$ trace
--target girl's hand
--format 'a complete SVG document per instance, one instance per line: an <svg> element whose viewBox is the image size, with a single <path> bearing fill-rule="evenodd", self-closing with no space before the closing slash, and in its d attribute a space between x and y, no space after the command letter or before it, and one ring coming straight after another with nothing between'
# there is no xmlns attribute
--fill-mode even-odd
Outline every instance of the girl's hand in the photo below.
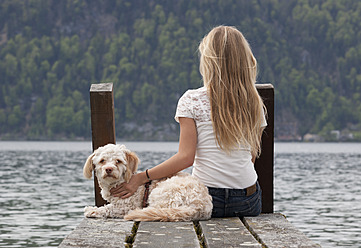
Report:
<svg viewBox="0 0 361 248"><path fill-rule="evenodd" d="M140 173L132 176L129 182L130 183L123 183L114 188L113 187L110 191L111 195L116 197L120 197L123 199L127 198L131 196L137 191L138 187L142 185L144 180L144 176L142 174L144 173Z"/></svg>

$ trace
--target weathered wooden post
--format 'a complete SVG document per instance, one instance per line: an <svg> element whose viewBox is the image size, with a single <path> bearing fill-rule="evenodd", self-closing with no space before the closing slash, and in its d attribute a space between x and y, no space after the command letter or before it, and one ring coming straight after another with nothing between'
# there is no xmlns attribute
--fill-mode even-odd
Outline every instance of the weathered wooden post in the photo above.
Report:
<svg viewBox="0 0 361 248"><path fill-rule="evenodd" d="M92 133L92 139L93 151L100 147L110 143L116 144L115 133L114 104L113 87L113 83L103 83L101 84L92 84L90 90L91 119ZM96 176L94 175L95 201L96 206L103 206L107 202L101 197L100 190Z"/></svg>
<svg viewBox="0 0 361 248"><path fill-rule="evenodd" d="M274 213L274 187L273 183L274 177L273 171L274 165L274 88L272 84L257 84L256 86L259 93L263 100L267 110L267 125L262 136L262 152L259 158L256 160L255 165L256 170L259 177L259 182L262 189L262 213Z"/></svg>

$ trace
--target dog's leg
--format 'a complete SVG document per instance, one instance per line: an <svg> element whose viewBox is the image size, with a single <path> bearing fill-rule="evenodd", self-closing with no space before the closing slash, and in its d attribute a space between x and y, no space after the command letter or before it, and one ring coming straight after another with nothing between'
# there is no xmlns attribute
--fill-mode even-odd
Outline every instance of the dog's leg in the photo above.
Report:
<svg viewBox="0 0 361 248"><path fill-rule="evenodd" d="M88 218L123 218L125 214L124 210L118 207L116 207L112 204L110 204L100 207L93 207L91 206L85 207L84 212L84 216Z"/></svg>
<svg viewBox="0 0 361 248"><path fill-rule="evenodd" d="M105 218L109 217L110 213L108 206L97 207L87 206L84 210L84 216L88 218Z"/></svg>
<svg viewBox="0 0 361 248"><path fill-rule="evenodd" d="M96 207L88 206L84 208L84 216L88 218L95 218L106 217L106 211L103 210L105 210L104 207L99 207L101 208Z"/></svg>

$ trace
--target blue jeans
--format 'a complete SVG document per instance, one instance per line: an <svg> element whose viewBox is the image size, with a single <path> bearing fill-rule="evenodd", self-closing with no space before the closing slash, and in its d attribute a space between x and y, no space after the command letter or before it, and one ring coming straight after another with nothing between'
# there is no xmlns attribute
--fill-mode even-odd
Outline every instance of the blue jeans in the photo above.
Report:
<svg viewBox="0 0 361 248"><path fill-rule="evenodd" d="M212 218L227 217L232 217L257 216L261 213L262 207L262 191L257 181L257 191L253 194L249 196L246 196L246 189L238 189L216 188L208 187L209 193L212 197L213 207L212 214Z"/></svg>

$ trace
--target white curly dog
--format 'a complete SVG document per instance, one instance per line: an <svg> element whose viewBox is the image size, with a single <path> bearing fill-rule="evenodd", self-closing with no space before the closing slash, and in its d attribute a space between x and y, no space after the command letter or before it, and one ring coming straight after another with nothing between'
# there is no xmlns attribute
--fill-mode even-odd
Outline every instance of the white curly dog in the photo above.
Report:
<svg viewBox="0 0 361 248"><path fill-rule="evenodd" d="M137 171L139 160L135 153L130 151L123 145L108 144L95 150L89 157L84 166L83 172L85 177L90 179L94 170L101 189L101 195L110 204L100 207L85 207L85 217L122 218L127 220L144 221L180 221L203 220L210 219L212 210L212 199L208 192L208 189L195 177L183 172L178 173L171 177L158 180L152 180L149 189L148 207L142 208L143 201L145 201L144 194L148 194L145 189L145 185L141 186L134 194L128 198L124 199L117 197L111 196L110 189L121 183L129 181L133 174Z"/></svg>

